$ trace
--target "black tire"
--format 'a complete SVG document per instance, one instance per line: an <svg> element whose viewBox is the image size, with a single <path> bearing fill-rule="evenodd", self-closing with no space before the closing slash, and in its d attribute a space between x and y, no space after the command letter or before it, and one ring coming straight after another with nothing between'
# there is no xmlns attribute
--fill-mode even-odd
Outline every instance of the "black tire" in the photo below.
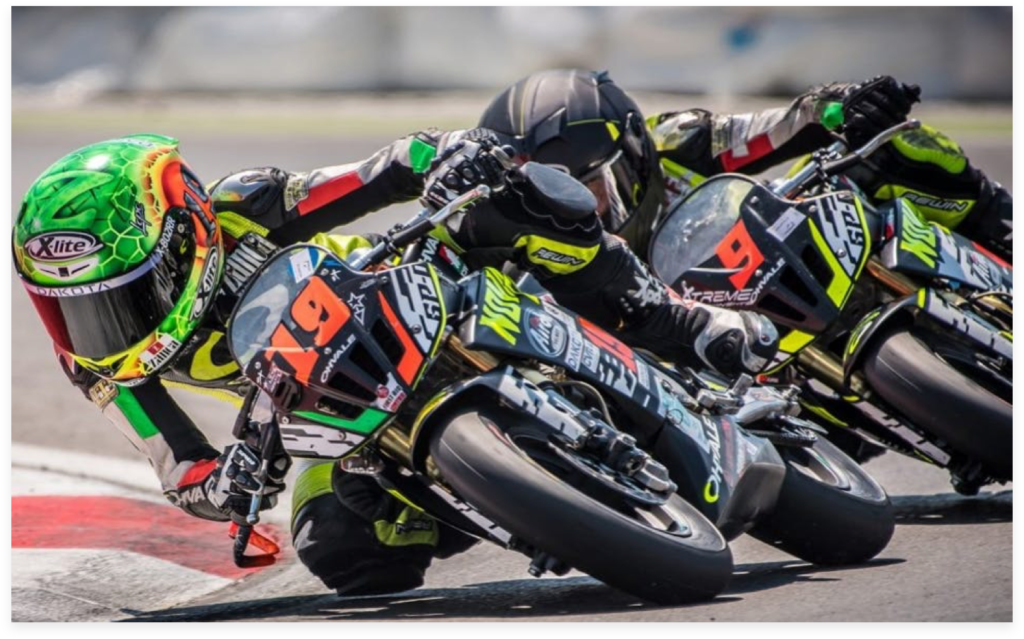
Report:
<svg viewBox="0 0 1024 639"><path fill-rule="evenodd" d="M903 329L880 340L868 351L863 372L875 392L919 427L948 442L953 449L971 459L981 462L987 471L998 479L1012 479L1012 404L1002 399L954 368L911 333Z"/></svg>
<svg viewBox="0 0 1024 639"><path fill-rule="evenodd" d="M677 521L682 516L691 530L690 536L681 536L660 530L603 504L567 484L534 461L504 432L510 423L525 421L515 414L493 407L469 410L457 414L431 438L430 449L435 462L448 484L467 502L521 540L618 589L659 604L670 605L712 598L726 587L732 575L732 557L728 544L714 525L676 494L667 503Z"/></svg>
<svg viewBox="0 0 1024 639"><path fill-rule="evenodd" d="M883 550L891 539L895 525L894 510L883 488L864 470L833 444L820 437L811 448L780 447L779 451L787 465L786 475L775 507L769 515L757 523L750 535L806 561L821 565L845 565L866 562Z"/></svg>

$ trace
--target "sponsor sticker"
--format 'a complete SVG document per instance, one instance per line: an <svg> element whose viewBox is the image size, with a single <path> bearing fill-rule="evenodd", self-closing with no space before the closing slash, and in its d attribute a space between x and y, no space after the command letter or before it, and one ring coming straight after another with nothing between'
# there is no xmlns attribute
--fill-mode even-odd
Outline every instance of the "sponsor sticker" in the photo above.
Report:
<svg viewBox="0 0 1024 639"><path fill-rule="evenodd" d="M31 238L25 245L26 252L33 260L45 262L62 262L82 258L98 251L103 247L102 243L92 235L88 233L73 231L61 231L42 234Z"/></svg>
<svg viewBox="0 0 1024 639"><path fill-rule="evenodd" d="M301 250L292 254L289 258L291 269L295 282L300 282L310 276L314 271L311 254L310 250Z"/></svg>
<svg viewBox="0 0 1024 639"><path fill-rule="evenodd" d="M207 258L197 291L195 301L190 316L190 321L195 321L204 312L213 296L220 257L217 247L211 247L209 252Z"/></svg>
<svg viewBox="0 0 1024 639"><path fill-rule="evenodd" d="M160 334L155 342L146 349L140 353L140 359L143 365L144 369L147 373L160 367L172 358L182 344L169 334Z"/></svg>
<svg viewBox="0 0 1024 639"><path fill-rule="evenodd" d="M364 324L365 310L365 294L359 294L352 292L347 299L347 303L356 319L360 324Z"/></svg>
<svg viewBox="0 0 1024 639"><path fill-rule="evenodd" d="M588 341L584 341L583 345L582 366L591 372L596 374L600 358L600 349L592 343Z"/></svg>
<svg viewBox="0 0 1024 639"><path fill-rule="evenodd" d="M389 372L388 377L387 384L378 386L377 393L378 400L373 404L387 412L396 412L398 408L406 398L406 393Z"/></svg>
<svg viewBox="0 0 1024 639"><path fill-rule="evenodd" d="M441 305L428 266L423 263L416 263L408 267L394 270L394 284L399 310L404 322L412 329L412 336L422 353L428 353L441 325Z"/></svg>
<svg viewBox="0 0 1024 639"><path fill-rule="evenodd" d="M584 342L582 335L579 331L571 330L569 334L569 342L568 349L565 355L565 360L568 367L575 371L579 371L583 354Z"/></svg>
<svg viewBox="0 0 1024 639"><path fill-rule="evenodd" d="M354 344L356 338L355 334L351 334L347 340L342 344L332 353L320 375L320 383L327 384L329 379L342 355Z"/></svg>
<svg viewBox="0 0 1024 639"><path fill-rule="evenodd" d="M564 352L568 339L568 333L565 327L561 322L546 314L530 309L527 312L528 335L530 342L542 353L551 357L558 357Z"/></svg>

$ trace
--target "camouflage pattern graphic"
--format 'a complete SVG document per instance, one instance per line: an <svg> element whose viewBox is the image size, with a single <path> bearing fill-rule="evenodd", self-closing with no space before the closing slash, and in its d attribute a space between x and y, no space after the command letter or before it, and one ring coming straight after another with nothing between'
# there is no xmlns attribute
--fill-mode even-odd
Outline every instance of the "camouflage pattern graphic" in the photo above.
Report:
<svg viewBox="0 0 1024 639"><path fill-rule="evenodd" d="M72 354L81 365L108 379L125 382L157 373L185 343L205 316L223 272L223 253L220 230L206 192L179 155L177 139L153 134L142 134L88 145L60 159L40 176L25 197L15 225L13 242L16 264L28 289L61 289L64 295L84 294L137 269L152 268L146 261L157 258L166 247L167 224L178 224L177 232L194 236L194 262L181 294L166 319L150 334L126 350L98 360ZM174 208L182 213L168 215ZM79 286L84 293L73 292Z"/></svg>
<svg viewBox="0 0 1024 639"><path fill-rule="evenodd" d="M94 144L69 154L47 169L24 199L15 228L15 254L21 272L37 284L53 286L94 282L125 273L141 263L155 248L162 230L162 219L169 207L164 184L158 178L171 163L179 161L176 139L155 135L140 135ZM71 252L54 254L52 249L76 237L92 237L100 246L84 256Z"/></svg>

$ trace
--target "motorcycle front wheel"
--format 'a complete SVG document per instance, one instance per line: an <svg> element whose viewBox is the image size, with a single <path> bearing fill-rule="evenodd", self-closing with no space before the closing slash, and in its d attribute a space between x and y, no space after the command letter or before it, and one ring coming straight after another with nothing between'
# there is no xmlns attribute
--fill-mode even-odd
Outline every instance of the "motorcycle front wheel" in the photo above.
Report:
<svg viewBox="0 0 1024 639"><path fill-rule="evenodd" d="M456 414L432 437L429 450L445 482L468 503L523 542L618 589L659 604L671 605L712 598L725 589L732 575L732 555L725 540L713 524L676 494L662 506L643 507L612 499L598 500L573 475L578 470L551 452L546 432L512 411L496 407L476 407Z"/></svg>
<svg viewBox="0 0 1024 639"><path fill-rule="evenodd" d="M811 447L779 446L778 450L786 465L786 474L775 508L755 525L750 534L760 540L808 562L821 565L843 565L861 563L873 558L887 546L894 532L895 518L892 505L883 488L861 467L832 443L820 437Z"/></svg>

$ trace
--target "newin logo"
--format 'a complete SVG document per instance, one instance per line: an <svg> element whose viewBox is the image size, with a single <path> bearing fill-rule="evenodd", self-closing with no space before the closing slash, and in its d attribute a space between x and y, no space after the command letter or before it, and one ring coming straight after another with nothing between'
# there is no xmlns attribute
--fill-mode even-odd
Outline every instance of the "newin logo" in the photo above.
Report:
<svg viewBox="0 0 1024 639"><path fill-rule="evenodd" d="M63 262L87 256L100 250L104 246L98 239L88 233L73 231L60 231L47 233L33 237L25 245L25 249L28 255L34 260L46 262Z"/></svg>
<svg viewBox="0 0 1024 639"><path fill-rule="evenodd" d="M531 256L546 261L573 266L579 266L584 264L584 260L573 256L557 252L541 247L532 253Z"/></svg>

